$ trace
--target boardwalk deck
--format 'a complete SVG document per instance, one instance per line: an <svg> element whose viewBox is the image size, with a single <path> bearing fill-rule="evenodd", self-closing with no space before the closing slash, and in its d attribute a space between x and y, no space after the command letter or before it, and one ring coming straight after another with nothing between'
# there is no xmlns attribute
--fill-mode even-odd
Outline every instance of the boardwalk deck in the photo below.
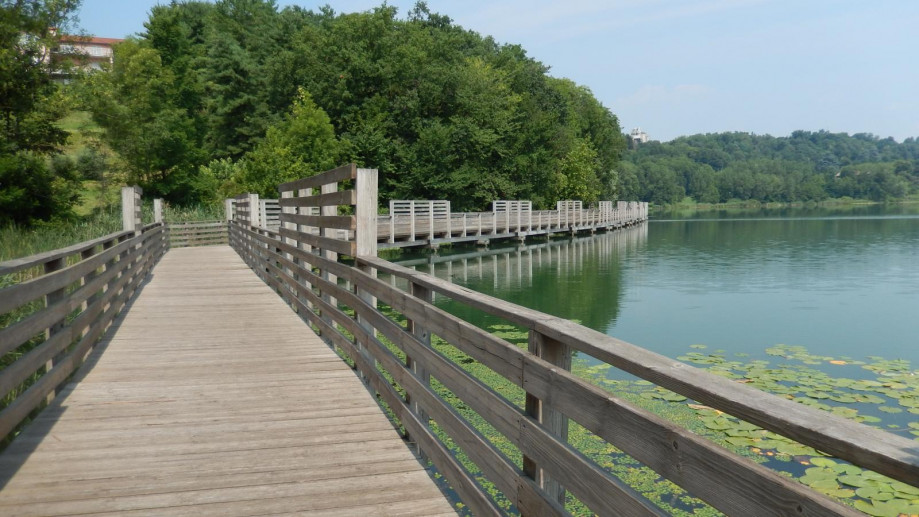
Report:
<svg viewBox="0 0 919 517"><path fill-rule="evenodd" d="M308 513L312 515L455 515L451 505L410 451L355 374L226 246L172 250L166 255L118 328L99 346L77 380L19 436L0 458L0 515L271 515Z"/></svg>

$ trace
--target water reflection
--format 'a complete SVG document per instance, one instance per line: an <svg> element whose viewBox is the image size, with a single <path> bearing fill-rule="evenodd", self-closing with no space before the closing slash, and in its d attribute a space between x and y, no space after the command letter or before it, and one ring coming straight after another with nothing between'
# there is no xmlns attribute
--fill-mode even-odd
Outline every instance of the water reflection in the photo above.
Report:
<svg viewBox="0 0 919 517"><path fill-rule="evenodd" d="M654 220L641 226L609 233L478 252L468 247L442 250L439 255L407 254L403 262L459 284L543 312L578 321L591 328L674 358L687 352L691 344L702 343L714 350L762 356L764 349L780 343L805 346L813 353L831 356L905 358L919 363L919 238L918 207L873 207L848 212L819 210L786 213L786 217L744 217L732 212L694 213L692 219ZM438 298L438 305L478 325L497 323L474 311Z"/></svg>
<svg viewBox="0 0 919 517"><path fill-rule="evenodd" d="M578 320L591 328L605 329L617 319L623 291L622 272L623 265L639 256L648 240L648 223L637 226L593 236L557 239L520 246L501 247L482 251L466 248L457 248L442 251L436 255L406 254L399 263L473 289L520 305L565 318ZM480 324L481 314L441 298L435 298L436 303L452 313Z"/></svg>

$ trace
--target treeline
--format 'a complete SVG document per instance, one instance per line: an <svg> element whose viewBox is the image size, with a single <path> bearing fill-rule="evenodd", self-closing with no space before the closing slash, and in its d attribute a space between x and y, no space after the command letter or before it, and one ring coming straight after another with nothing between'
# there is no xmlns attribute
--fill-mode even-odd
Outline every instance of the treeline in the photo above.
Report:
<svg viewBox="0 0 919 517"><path fill-rule="evenodd" d="M351 161L380 170L381 198L447 198L459 209L483 208L493 199L531 199L543 207L557 200L614 198L617 182L616 169L625 145L617 118L584 87L547 75L547 68L515 45L504 45L454 24L448 17L433 13L420 1L402 20L394 7L384 5L365 13L337 14L327 7L315 12L292 6L279 10L272 0L221 0L214 3L195 1L153 7L143 35L116 47L113 70L87 77L83 97L95 120L105 129L108 143L124 161L132 178L149 192L176 203L193 203L249 191L275 197L274 185Z"/></svg>
<svg viewBox="0 0 919 517"><path fill-rule="evenodd" d="M790 202L813 201L846 197L880 201L903 197L919 191L919 140L910 137L901 143L867 134L796 131L790 137L776 137L737 132L682 137L666 143L649 142L627 152L619 168L620 197L669 204L681 202L687 196L701 203L722 203L730 201Z"/></svg>

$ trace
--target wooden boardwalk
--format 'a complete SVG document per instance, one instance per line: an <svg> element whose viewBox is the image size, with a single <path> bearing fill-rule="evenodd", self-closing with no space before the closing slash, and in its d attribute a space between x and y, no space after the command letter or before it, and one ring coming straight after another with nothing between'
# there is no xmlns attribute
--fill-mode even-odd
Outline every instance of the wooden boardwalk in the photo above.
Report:
<svg viewBox="0 0 919 517"><path fill-rule="evenodd" d="M400 437L354 372L326 345L227 246L172 249L155 268L152 277L117 328L100 344L77 378L0 456L0 515L8 517L24 515L285 515L456 515L453 508Z"/></svg>

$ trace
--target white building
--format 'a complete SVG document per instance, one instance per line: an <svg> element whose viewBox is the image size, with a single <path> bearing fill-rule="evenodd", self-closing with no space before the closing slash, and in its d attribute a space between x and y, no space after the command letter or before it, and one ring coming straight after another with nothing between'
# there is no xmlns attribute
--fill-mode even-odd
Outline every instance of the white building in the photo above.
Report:
<svg viewBox="0 0 919 517"><path fill-rule="evenodd" d="M639 127L632 129L630 134L631 144L636 145L646 143L649 141L649 137L647 133L643 131Z"/></svg>

